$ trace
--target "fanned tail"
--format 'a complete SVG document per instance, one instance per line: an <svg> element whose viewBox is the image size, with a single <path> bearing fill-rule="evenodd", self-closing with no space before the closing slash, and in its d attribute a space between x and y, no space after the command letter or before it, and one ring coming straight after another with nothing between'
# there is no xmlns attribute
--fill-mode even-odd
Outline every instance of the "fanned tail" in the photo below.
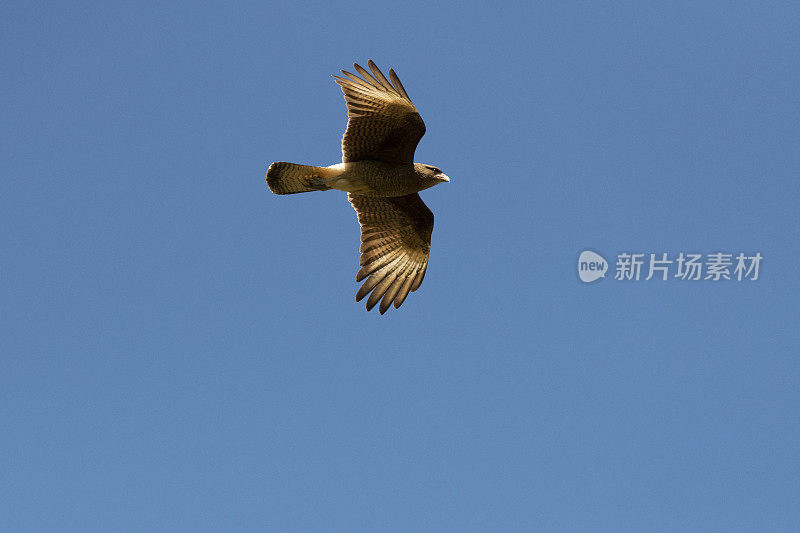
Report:
<svg viewBox="0 0 800 533"><path fill-rule="evenodd" d="M329 169L322 167L309 166L283 162L276 162L271 164L266 175L267 184L270 190L276 194L290 194L331 189L324 182L325 177L330 173Z"/></svg>

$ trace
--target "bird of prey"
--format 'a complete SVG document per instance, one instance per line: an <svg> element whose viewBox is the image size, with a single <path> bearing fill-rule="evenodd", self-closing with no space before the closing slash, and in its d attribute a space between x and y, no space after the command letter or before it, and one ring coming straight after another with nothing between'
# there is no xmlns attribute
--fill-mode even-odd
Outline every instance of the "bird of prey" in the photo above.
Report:
<svg viewBox="0 0 800 533"><path fill-rule="evenodd" d="M370 72L354 62L354 67L360 76L341 70L343 76L332 76L343 91L348 111L348 124L342 139L342 163L324 167L309 166L283 162L271 163L266 175L267 186L274 194L289 194L334 189L348 192L348 199L356 211L361 230L360 265L355 281L366 280L357 292L356 302L370 295L365 304L368 312L380 301L379 310L382 315L393 304L396 309L404 302L408 294L419 288L427 268L434 219L433 214L420 198L418 192L443 182L450 182L449 178L437 167L414 162L415 149L426 130L424 123L395 72L389 69L389 81L370 59L368 63Z"/></svg>

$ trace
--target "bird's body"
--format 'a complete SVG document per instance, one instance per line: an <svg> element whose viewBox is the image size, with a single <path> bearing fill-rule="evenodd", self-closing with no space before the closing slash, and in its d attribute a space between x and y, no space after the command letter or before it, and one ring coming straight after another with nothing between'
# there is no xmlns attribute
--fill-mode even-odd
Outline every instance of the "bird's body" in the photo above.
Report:
<svg viewBox="0 0 800 533"><path fill-rule="evenodd" d="M397 308L402 304L408 294L418 288L426 272L434 216L416 193L450 179L436 167L413 162L414 149L425 132L425 125L393 70L389 71L391 83L370 60L371 73L354 63L361 77L342 71L347 78L335 76L344 93L348 109L349 122L342 140L343 163L321 167L282 162L272 163L267 173L267 185L276 195L335 189L348 192L348 199L356 210L361 228L361 268L357 275L357 282L367 278L357 294L357 301L369 294L367 305L368 311L379 302L382 315L392 303Z"/></svg>
<svg viewBox="0 0 800 533"><path fill-rule="evenodd" d="M335 189L356 194L383 197L394 197L415 193L441 183L441 179L437 178L428 165L420 164L390 164L377 161L365 160L356 162L340 163L325 167L315 167L281 162L273 163L267 175L268 183L274 186L273 192L280 194L290 194L296 192L308 192L291 190L286 192L279 188L279 180L285 180L294 171L299 186L305 185L309 190L320 190ZM270 180L271 176L279 179Z"/></svg>

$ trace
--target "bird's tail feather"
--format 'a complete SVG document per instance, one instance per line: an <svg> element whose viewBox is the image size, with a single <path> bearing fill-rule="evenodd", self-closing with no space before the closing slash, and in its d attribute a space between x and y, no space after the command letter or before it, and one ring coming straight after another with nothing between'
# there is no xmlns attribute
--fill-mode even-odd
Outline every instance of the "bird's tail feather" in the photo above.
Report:
<svg viewBox="0 0 800 533"><path fill-rule="evenodd" d="M276 162L271 164L266 175L267 184L270 190L276 194L290 194L331 189L323 181L331 174L330 169L323 167L308 166L284 162Z"/></svg>

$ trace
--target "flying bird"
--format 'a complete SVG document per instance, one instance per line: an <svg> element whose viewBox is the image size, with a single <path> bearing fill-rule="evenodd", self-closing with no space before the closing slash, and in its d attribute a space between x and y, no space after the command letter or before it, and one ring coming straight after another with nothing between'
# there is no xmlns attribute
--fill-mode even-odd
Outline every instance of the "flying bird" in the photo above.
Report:
<svg viewBox="0 0 800 533"><path fill-rule="evenodd" d="M281 162L271 163L266 175L267 185L274 194L289 194L334 189L347 192L349 201L355 209L361 230L360 269L355 277L357 282L365 280L356 294L356 302L369 295L365 306L369 312L380 301L379 310L383 315L392 304L396 309L404 302L408 294L419 289L427 269L434 218L433 214L420 198L418 192L449 180L438 167L414 162L414 151L427 128L395 72L390 68L388 80L371 59L368 71L354 62L354 68L360 76L341 70L343 76L332 76L343 91L348 111L348 124L342 139L342 163L320 167Z"/></svg>

